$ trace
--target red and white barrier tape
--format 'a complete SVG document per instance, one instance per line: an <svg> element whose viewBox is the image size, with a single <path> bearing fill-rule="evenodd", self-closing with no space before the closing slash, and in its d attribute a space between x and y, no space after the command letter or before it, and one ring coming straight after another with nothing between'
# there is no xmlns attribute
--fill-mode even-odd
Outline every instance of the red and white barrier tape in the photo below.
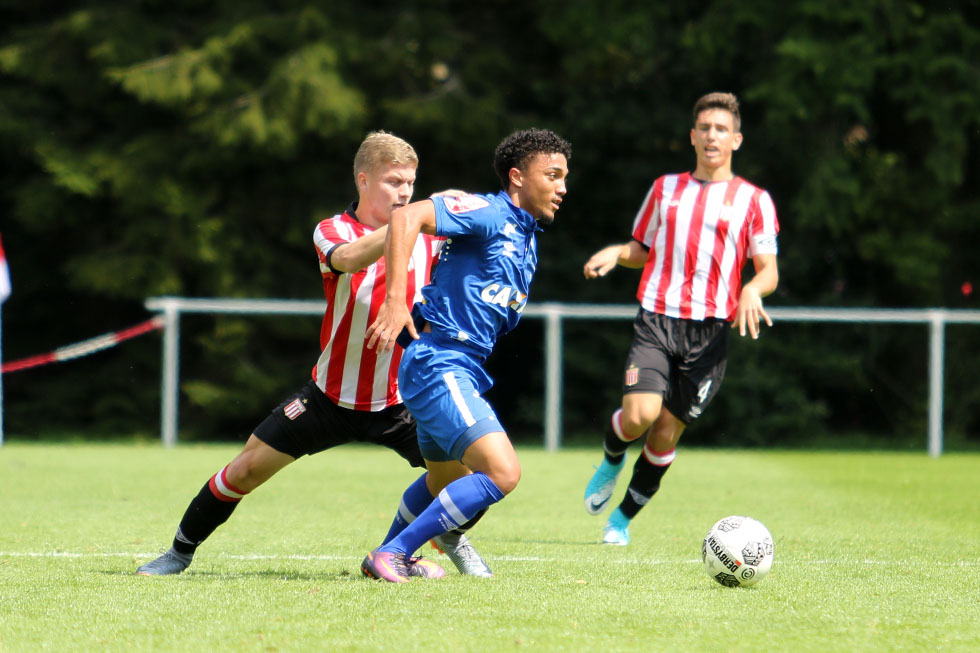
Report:
<svg viewBox="0 0 980 653"><path fill-rule="evenodd" d="M5 373L18 371L44 365L49 363L65 361L95 353L112 347L124 341L154 330L162 329L164 325L164 320L162 316L158 316L129 328L109 333L74 344L59 348L51 352L34 356L3 364L0 372Z"/></svg>

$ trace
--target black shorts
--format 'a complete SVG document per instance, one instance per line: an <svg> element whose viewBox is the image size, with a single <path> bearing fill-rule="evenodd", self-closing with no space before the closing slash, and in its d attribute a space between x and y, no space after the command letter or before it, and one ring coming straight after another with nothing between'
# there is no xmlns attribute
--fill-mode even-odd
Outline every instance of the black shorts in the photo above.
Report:
<svg viewBox="0 0 980 653"><path fill-rule="evenodd" d="M712 318L703 321L680 319L650 312L641 308L634 322L634 336L625 366L623 393L654 393L662 395L664 404L673 415L688 425L698 418L716 394L723 380L727 361L727 347L730 325L727 321Z"/></svg>
<svg viewBox="0 0 980 653"><path fill-rule="evenodd" d="M293 394L276 408L253 432L259 439L273 448L296 458L317 453L345 443L356 442L382 445L395 451L415 467L425 467L418 445L415 421L403 405L392 406L377 412L361 411L341 407L333 402L311 380L298 392Z"/></svg>

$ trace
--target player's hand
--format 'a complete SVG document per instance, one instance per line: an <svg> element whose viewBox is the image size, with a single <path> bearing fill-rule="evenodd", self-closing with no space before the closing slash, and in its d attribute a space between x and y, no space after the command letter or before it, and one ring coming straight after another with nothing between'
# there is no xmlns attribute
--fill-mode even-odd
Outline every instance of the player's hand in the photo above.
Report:
<svg viewBox="0 0 980 653"><path fill-rule="evenodd" d="M772 327L772 321L764 309L760 293L750 284L743 288L738 305L737 316L731 328L738 328L740 336L745 336L747 331L753 339L758 339L761 329L761 323L763 319L768 326Z"/></svg>
<svg viewBox="0 0 980 653"><path fill-rule="evenodd" d="M620 256L621 246L610 246L594 254L586 263L584 267L584 275L586 279L592 279L604 276L616 266Z"/></svg>
<svg viewBox="0 0 980 653"><path fill-rule="evenodd" d="M411 314L403 302L390 302L386 300L379 310L376 318L365 334L368 339L367 348L373 350L377 344L380 351L389 351L393 348L402 329L406 327L413 339L419 339Z"/></svg>

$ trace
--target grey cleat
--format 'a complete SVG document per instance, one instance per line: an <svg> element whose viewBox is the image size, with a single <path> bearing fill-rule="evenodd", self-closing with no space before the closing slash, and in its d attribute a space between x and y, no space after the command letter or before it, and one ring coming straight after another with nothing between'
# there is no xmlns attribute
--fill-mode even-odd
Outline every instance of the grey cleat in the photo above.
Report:
<svg viewBox="0 0 980 653"><path fill-rule="evenodd" d="M168 575L178 574L184 571L190 564L193 558L193 554L184 554L177 551L172 547L158 558L139 567L136 572L139 575L147 576Z"/></svg>
<svg viewBox="0 0 980 653"><path fill-rule="evenodd" d="M482 577L492 577L493 575L489 567L476 550L472 544L464 534L449 531L433 538L433 546L448 556L461 574Z"/></svg>

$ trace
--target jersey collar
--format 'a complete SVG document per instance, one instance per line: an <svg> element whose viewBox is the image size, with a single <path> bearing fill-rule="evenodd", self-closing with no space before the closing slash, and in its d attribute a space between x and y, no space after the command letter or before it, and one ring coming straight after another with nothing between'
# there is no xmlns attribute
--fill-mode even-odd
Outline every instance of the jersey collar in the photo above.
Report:
<svg viewBox="0 0 980 653"><path fill-rule="evenodd" d="M345 211L346 214L355 221L359 223L361 222L356 214L356 209L358 205L358 201L354 200Z"/></svg>

